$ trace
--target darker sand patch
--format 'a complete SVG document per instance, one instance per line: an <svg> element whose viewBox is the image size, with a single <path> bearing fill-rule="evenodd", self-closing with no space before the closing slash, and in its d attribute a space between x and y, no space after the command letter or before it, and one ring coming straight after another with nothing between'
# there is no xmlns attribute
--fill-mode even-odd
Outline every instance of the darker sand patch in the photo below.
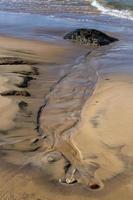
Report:
<svg viewBox="0 0 133 200"><path fill-rule="evenodd" d="M13 90L8 90L6 91L1 93L1 96L23 96L28 97L32 95L27 91L25 90L21 91Z"/></svg>

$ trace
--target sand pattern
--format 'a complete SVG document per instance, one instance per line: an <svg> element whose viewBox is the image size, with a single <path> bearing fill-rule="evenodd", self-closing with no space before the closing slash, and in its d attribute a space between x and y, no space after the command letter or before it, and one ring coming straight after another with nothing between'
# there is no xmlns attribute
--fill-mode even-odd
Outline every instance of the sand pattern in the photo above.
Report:
<svg viewBox="0 0 133 200"><path fill-rule="evenodd" d="M97 71L92 68L87 61L76 66L74 70L63 78L46 97L44 106L41 107L38 118L38 130L44 141L42 148L43 153L39 156L44 156L48 162L55 162L61 159L61 154L66 161L65 168L65 174L63 178L59 179L60 183L72 184L78 181L79 182L87 186L89 190L103 189L104 185L104 182L125 172L129 166L125 159L132 161L132 148L133 150L132 141L132 130L130 118L132 115L132 83L123 83L123 79L119 76L117 81L114 84L111 76L111 80L105 77L105 81L100 80L94 92L98 77ZM126 120L124 115L122 114L123 110L128 119ZM127 101L128 106L123 107L124 103ZM112 168L109 167L112 162Z"/></svg>
<svg viewBox="0 0 133 200"><path fill-rule="evenodd" d="M35 200L69 199L96 200L111 200L117 198L123 200L128 199L132 199L132 168L133 164L132 153L133 148L132 143L132 76L110 75L98 75L96 70L90 61L90 59L95 53L82 57L79 62L74 65L63 65L60 61L60 55L55 63L55 57L63 52L61 48L49 45L49 52L45 56L44 60L40 62L36 54L29 53L25 50L21 51L1 50L0 67L1 71L0 80L0 110L2 114L0 122L0 153L1 157L0 162L0 199L18 200L22 199ZM26 90L29 95L24 95ZM53 58L54 52L56 56ZM45 48L48 48L47 43Z"/></svg>

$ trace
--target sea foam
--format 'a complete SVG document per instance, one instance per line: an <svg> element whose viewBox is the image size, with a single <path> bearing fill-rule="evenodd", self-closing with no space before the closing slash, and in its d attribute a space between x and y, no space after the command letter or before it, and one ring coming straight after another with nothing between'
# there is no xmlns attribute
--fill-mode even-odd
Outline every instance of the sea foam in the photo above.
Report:
<svg viewBox="0 0 133 200"><path fill-rule="evenodd" d="M91 3L92 6L97 8L98 10L102 11L103 15L104 14L115 16L121 18L130 19L128 20L133 20L133 15L132 11L126 10L127 9L123 10L125 9L119 10L110 8L103 5L99 2L97 0L93 0Z"/></svg>

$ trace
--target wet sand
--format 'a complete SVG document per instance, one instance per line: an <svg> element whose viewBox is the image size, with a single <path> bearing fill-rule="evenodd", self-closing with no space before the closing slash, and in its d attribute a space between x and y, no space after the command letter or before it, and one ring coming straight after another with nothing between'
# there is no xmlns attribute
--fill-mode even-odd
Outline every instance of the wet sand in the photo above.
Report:
<svg viewBox="0 0 133 200"><path fill-rule="evenodd" d="M28 163L36 156L36 152L41 145L40 141L36 143L38 141L39 135L36 129L37 125L37 115L39 108L43 104L45 96L58 81L60 79L71 70L73 62L85 52L69 44L64 46L60 44L58 45L52 44L45 42L39 42L20 39L4 37L0 36L0 68L1 72L0 79L0 110L2 114L0 122L0 138L1 160L1 168L4 162L4 168L1 169L1 199L9 198L10 199L24 199L23 195L27 192L23 191L24 194L19 195L21 188L17 187L17 192L13 192L14 188L13 183L18 184L19 180L15 180L14 175L21 173L21 169ZM29 196L33 189L32 186L28 190ZM11 166L7 163L13 164ZM3 176L4 173L8 175ZM30 176L32 180L32 174ZM9 185L5 182L9 182Z"/></svg>
<svg viewBox="0 0 133 200"><path fill-rule="evenodd" d="M95 177L101 180L106 181L114 177L119 178L119 175L130 169L129 172L132 168L132 153L133 149L132 142L132 128L132 91L133 87L132 76L128 75L129 76L110 75L102 77L99 81L95 90L91 97L86 103L82 110L80 123L78 125L77 129L71 138L74 145L79 150L83 160L88 164L92 162L94 165L98 165L98 169L95 170L93 175L95 182Z"/></svg>
<svg viewBox="0 0 133 200"><path fill-rule="evenodd" d="M12 38L0 37L0 68L1 72L0 77L0 110L2 114L0 122L0 147L1 151L0 168L0 199L19 200L28 199L37 200L68 199L95 200L100 199L105 200L122 199L120 200L132 199L133 195L132 178L132 166L133 162L132 155L132 128L132 75L128 75L98 74L97 70L89 62L89 55L82 57L87 51L72 45L59 45L42 42L23 40ZM93 187L98 185L98 188ZM79 56L80 58L75 61Z"/></svg>

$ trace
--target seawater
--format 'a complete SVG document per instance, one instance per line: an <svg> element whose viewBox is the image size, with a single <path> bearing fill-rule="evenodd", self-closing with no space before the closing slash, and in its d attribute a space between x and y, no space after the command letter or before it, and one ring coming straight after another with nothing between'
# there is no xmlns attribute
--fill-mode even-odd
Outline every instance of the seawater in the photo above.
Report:
<svg viewBox="0 0 133 200"><path fill-rule="evenodd" d="M86 14L91 11L94 7L99 10L104 14L114 15L115 16L123 18L133 19L133 1L131 0L1 0L0 3L0 10L13 11L19 11L37 13L42 13L44 14L48 12L57 12L55 11L61 12L82 13L86 13Z"/></svg>
<svg viewBox="0 0 133 200"><path fill-rule="evenodd" d="M116 43L109 49L102 54L100 49L100 55L95 58L95 64L103 67L109 70L115 71L120 70L124 72L133 71L132 63L133 63L133 24L133 20L127 17L123 18L124 15L123 8L119 9L112 7L111 1L106 2L98 0L81 1L71 0L73 1L51 0L12 0L0 0L0 9L3 11L0 11L0 33L8 35L20 37L25 38L30 38L40 40L50 40L55 41L62 40L64 34L68 32L77 28L93 28L106 32L111 35L118 38L119 42ZM98 5L103 7L97 9L104 9L101 13L94 12L93 13L87 12L90 8L90 4L99 3ZM72 8L71 12L65 10L65 12L57 12L56 9L60 9L63 7ZM51 13L44 12L46 7L55 11ZM82 8L82 12L73 12L75 7L75 9L79 10ZM122 17L115 17L114 13L119 16L120 12L121 12ZM34 10L34 13L29 12ZM128 0L124 2L127 4ZM117 1L118 3L123 1ZM58 34L59 31L62 34ZM85 13L83 10L87 11Z"/></svg>
<svg viewBox="0 0 133 200"><path fill-rule="evenodd" d="M130 20L133 20L133 1L131 0L92 0L91 3L91 5L95 7L99 10L104 14L115 16L121 18L126 18Z"/></svg>

